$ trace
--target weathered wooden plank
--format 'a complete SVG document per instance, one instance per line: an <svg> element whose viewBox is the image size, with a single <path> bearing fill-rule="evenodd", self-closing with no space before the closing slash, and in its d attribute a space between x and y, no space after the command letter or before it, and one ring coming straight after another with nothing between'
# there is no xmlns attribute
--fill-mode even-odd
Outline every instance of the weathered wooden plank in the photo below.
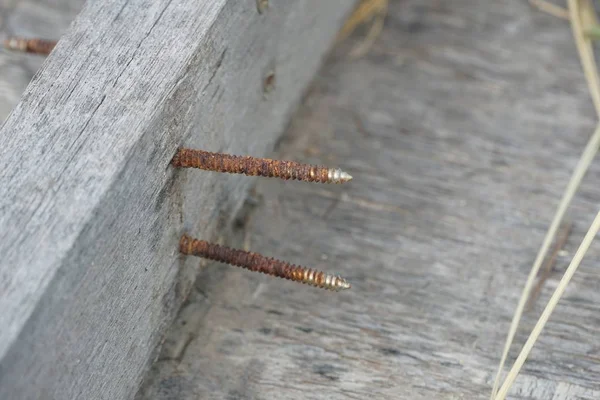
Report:
<svg viewBox="0 0 600 400"><path fill-rule="evenodd" d="M131 398L162 331L189 290L198 261L178 257L177 242L183 230L206 239L215 239L239 207L253 178L195 171L175 171L168 165L177 147L183 145L215 151L262 155L272 147L354 1L331 2L286 0L273 2L267 12L258 14L255 1L211 0L117 0L88 3L30 84L0 132L0 394L0 398ZM263 78L275 70L276 88L266 96L263 92Z"/></svg>
<svg viewBox="0 0 600 400"><path fill-rule="evenodd" d="M264 202L249 219L246 244L254 251L343 275L353 284L350 292L330 293L220 265L207 269L169 338L171 343L183 343L165 352L138 398L149 399L391 399L488 399L510 320L531 265L571 172L597 121L567 23L531 8L527 1L409 0L392 2L386 28L368 58L351 63L342 52L322 70L310 96L298 114L280 156L338 165L355 177L349 184L336 187L260 180L258 190ZM600 247L597 241L580 267L511 393L510 399L563 400L600 398L599 364L600 280L597 263ZM513 360L598 210L600 162L595 162L568 216L575 227L533 311L527 312L510 360ZM216 283L209 278L224 269L226 278Z"/></svg>
<svg viewBox="0 0 600 400"><path fill-rule="evenodd" d="M83 6L84 0L62 0L58 2L50 2L42 0L25 0L21 1L5 0L0 0L0 31L1 39L14 35L28 37L37 37L58 38L65 32L69 25ZM0 50L0 123L4 123L6 118L19 101L23 92L34 75L44 61L44 57L37 57L4 50Z"/></svg>

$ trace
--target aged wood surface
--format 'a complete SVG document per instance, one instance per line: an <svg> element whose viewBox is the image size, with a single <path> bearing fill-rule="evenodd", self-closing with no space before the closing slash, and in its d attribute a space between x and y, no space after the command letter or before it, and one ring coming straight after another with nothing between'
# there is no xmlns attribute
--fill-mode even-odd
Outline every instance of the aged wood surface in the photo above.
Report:
<svg viewBox="0 0 600 400"><path fill-rule="evenodd" d="M45 37L57 40L67 29L69 25L83 6L84 0L66 0L56 1L38 0L30 1L0 0L0 32L2 40L9 35L15 35L29 37ZM0 123L4 122L6 118L19 101L27 85L44 62L45 58L25 55L14 52L0 51Z"/></svg>
<svg viewBox="0 0 600 400"><path fill-rule="evenodd" d="M344 275L354 285L349 292L331 293L217 264L207 267L179 318L138 399L487 399L512 315L530 267L566 182L596 122L568 23L532 9L527 1L414 0L392 2L385 30L367 58L350 63L343 48L327 64L294 121L280 155L311 162L337 164L354 176L353 182L340 187L260 180L258 190L263 200L247 222L246 238L230 242L269 255ZM600 399L600 337L600 277L597 266L600 243L594 243L511 392L510 399ZM569 214L574 228L533 310L526 314L516 345L522 345L598 209L600 163L594 164Z"/></svg>
<svg viewBox="0 0 600 400"><path fill-rule="evenodd" d="M259 15L255 1L211 0L117 0L86 3L70 28L63 26L61 41L39 70L0 131L0 367L0 399L69 398L116 399L133 397L165 329L191 288L199 261L178 256L177 243L183 231L210 241L223 235L255 179L197 171L175 171L168 165L178 145L262 156L273 147L354 1L329 3L289 0L275 2L267 11ZM275 71L275 87L267 96L263 91L263 79L271 71ZM3 34L45 34L40 30L3 27ZM16 7L25 7L14 2L4 2L8 22Z"/></svg>

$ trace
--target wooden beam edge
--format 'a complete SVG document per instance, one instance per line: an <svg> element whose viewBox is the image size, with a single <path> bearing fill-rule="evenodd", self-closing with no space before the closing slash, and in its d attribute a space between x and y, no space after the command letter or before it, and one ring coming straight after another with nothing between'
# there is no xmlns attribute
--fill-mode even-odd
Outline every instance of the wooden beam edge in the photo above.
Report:
<svg viewBox="0 0 600 400"><path fill-rule="evenodd" d="M253 179L192 171L174 171L168 164L177 147L183 145L242 154L263 155L272 147L355 0L327 4L317 1L278 1L260 15L254 2L181 0L166 1L120 0L102 4L89 2L33 80L21 101L0 131L0 187L5 188L0 199L0 309L0 391L0 398L126 398L133 395L162 333L188 292L199 261L178 256L177 239L183 231L214 240L241 204ZM276 77L275 91L263 93L263 78L274 70Z"/></svg>

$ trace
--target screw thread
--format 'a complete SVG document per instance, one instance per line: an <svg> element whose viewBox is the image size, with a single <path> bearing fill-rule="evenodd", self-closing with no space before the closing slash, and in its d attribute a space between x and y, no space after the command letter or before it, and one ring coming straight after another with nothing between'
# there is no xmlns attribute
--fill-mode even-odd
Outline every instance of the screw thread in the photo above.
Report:
<svg viewBox="0 0 600 400"><path fill-rule="evenodd" d="M178 150L172 161L172 165L177 168L195 168L226 173L243 174L250 176L274 177L286 180L290 179L302 181L324 183L343 183L353 179L350 175L341 170L289 161L274 160L265 158L258 158L246 156L238 156L183 148Z"/></svg>
<svg viewBox="0 0 600 400"><path fill-rule="evenodd" d="M48 40L40 39L28 39L16 37L8 39L4 41L4 47L8 49L31 53L48 55L52 51L55 46L57 42Z"/></svg>
<svg viewBox="0 0 600 400"><path fill-rule="evenodd" d="M197 256L232 265L269 275L298 282L325 289L337 291L350 288L351 286L345 279L316 270L295 265L272 258L266 257L256 253L234 249L200 240L194 239L184 234L180 240L180 251L184 254Z"/></svg>

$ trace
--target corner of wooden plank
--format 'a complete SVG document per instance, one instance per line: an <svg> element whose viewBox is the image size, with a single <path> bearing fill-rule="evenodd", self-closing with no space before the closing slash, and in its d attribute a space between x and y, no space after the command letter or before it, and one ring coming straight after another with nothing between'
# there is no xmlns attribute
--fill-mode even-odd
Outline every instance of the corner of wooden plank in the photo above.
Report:
<svg viewBox="0 0 600 400"><path fill-rule="evenodd" d="M184 232L212 240L229 216L241 205L253 178L196 171L176 171L168 164L179 146L262 156L272 147L356 0L334 2L278 0L260 14L254 1L214 0L186 0L170 1L116 0L108 2L89 2L31 82L22 99L0 131L0 379L0 398L99 398L122 399L133 396L162 333L187 294L199 261L178 256L178 237ZM276 74L275 89L264 95L263 81L268 73Z"/></svg>

